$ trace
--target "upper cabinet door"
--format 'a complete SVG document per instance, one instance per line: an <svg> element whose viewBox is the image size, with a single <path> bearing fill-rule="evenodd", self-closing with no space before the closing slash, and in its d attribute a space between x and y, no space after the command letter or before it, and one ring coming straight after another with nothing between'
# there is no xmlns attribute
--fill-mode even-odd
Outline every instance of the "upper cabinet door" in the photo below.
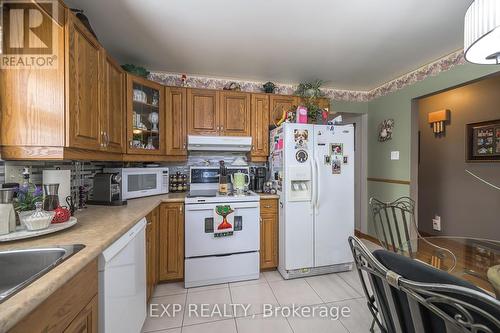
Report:
<svg viewBox="0 0 500 333"><path fill-rule="evenodd" d="M268 129L269 119L269 96L266 94L252 94L251 101L251 120L252 144L251 157L267 157L269 148L268 144L269 140L269 133Z"/></svg>
<svg viewBox="0 0 500 333"><path fill-rule="evenodd" d="M186 147L187 143L186 125L187 119L187 96L186 98L187 93L186 88L167 87L165 95L166 99L166 154L173 156L187 156L187 151Z"/></svg>
<svg viewBox="0 0 500 333"><path fill-rule="evenodd" d="M329 112L330 110L330 99L326 97L323 97L318 100L318 104L320 108L325 109Z"/></svg>
<svg viewBox="0 0 500 333"><path fill-rule="evenodd" d="M187 110L188 134L193 135L219 135L220 128L219 121L219 92L213 90L191 89L187 89Z"/></svg>
<svg viewBox="0 0 500 333"><path fill-rule="evenodd" d="M251 136L251 128L250 124L251 120L250 112L251 104L251 97L250 93L235 92L229 91L224 91L220 93L220 127L222 135L231 136Z"/></svg>
<svg viewBox="0 0 500 333"><path fill-rule="evenodd" d="M323 109L327 109L328 112L330 108L330 99L326 97L320 97L322 98L318 98L316 102L319 107ZM305 101L303 98L299 97L297 97L297 105L304 105Z"/></svg>
<svg viewBox="0 0 500 333"><path fill-rule="evenodd" d="M68 45L69 43L68 58L69 65L68 76L68 82L69 94L68 98L69 120L69 131L67 134L69 147L89 149L99 149L102 141L100 125L100 93L101 83L100 70L101 56L100 47L95 39L78 20L74 15L68 15Z"/></svg>
<svg viewBox="0 0 500 333"><path fill-rule="evenodd" d="M127 153L132 154L142 154L163 155L165 150L164 146L165 136L165 118L164 95L165 91L163 86L157 83L142 78L127 74L127 137L128 141L127 148Z"/></svg>
<svg viewBox="0 0 500 333"><path fill-rule="evenodd" d="M291 109L294 105L298 105L298 99L296 96L276 95L269 95L270 109L270 113L269 124L274 124L282 118L283 112Z"/></svg>
<svg viewBox="0 0 500 333"><path fill-rule="evenodd" d="M103 77L104 87L102 92L103 100L103 107L101 119L103 141L103 149L107 151L121 153L123 150L124 135L125 131L124 129L125 125L124 119L125 113L125 101L124 97L125 87L125 74L118 64L113 61L110 57L106 57L104 63Z"/></svg>

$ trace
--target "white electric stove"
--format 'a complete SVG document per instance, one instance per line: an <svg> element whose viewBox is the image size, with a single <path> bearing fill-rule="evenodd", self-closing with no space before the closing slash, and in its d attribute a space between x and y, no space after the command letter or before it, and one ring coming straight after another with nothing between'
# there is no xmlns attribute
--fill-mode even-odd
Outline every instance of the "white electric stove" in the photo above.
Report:
<svg viewBox="0 0 500 333"><path fill-rule="evenodd" d="M260 213L260 198L257 194L250 191L240 195L233 194L221 195L217 193L218 183L218 167L191 167L190 172L190 190L185 201L185 288L253 279L259 279ZM249 173L249 167L228 167L229 174L239 171Z"/></svg>

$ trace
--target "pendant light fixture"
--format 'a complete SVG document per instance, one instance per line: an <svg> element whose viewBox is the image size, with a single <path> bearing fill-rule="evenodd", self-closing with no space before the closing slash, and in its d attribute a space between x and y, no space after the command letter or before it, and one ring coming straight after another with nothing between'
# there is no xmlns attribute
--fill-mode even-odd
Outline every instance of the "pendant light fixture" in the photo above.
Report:
<svg viewBox="0 0 500 333"><path fill-rule="evenodd" d="M465 16L464 39L464 50L466 60L472 63L481 64L500 64L500 0L474 0L468 9Z"/></svg>

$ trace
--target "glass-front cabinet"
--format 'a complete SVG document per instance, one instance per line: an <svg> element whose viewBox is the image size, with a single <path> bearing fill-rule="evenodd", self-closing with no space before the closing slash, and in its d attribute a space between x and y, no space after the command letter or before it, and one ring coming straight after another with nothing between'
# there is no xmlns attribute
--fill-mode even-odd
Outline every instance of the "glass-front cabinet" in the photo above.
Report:
<svg viewBox="0 0 500 333"><path fill-rule="evenodd" d="M127 141L128 139L127 152L130 154L164 154L164 145L165 131L164 124L165 120L164 107L164 89L160 84L138 77L128 74L127 77Z"/></svg>

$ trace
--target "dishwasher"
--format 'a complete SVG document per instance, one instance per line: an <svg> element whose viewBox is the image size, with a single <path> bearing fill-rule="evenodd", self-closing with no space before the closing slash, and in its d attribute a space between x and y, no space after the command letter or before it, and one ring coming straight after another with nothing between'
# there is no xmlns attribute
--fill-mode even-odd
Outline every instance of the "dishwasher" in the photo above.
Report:
<svg viewBox="0 0 500 333"><path fill-rule="evenodd" d="M146 220L144 217L135 225L105 250L101 254L98 261L99 273L99 332L104 333L135 333L140 332L146 317L146 266L145 233Z"/></svg>

